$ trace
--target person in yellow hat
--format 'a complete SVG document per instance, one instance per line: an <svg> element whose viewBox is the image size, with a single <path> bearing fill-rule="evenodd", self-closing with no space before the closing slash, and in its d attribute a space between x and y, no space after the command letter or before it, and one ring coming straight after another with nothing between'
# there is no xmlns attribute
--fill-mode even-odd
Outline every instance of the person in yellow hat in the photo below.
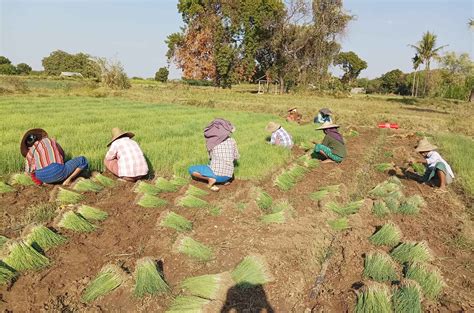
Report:
<svg viewBox="0 0 474 313"><path fill-rule="evenodd" d="M449 164L442 158L440 154L436 151L437 147L429 142L426 138L422 138L419 142L415 150L421 154L425 158L422 162L426 167L425 175L423 176L423 180L425 183L429 183L436 178L437 178L440 189L444 190L447 184L450 184L454 179L454 174ZM410 163L414 163L411 160Z"/></svg>
<svg viewBox="0 0 474 313"><path fill-rule="evenodd" d="M270 141L269 143L273 145L276 145L291 149L293 145L293 141L292 137L280 124L273 122L269 122L265 129L266 129L267 132L271 133Z"/></svg>
<svg viewBox="0 0 474 313"><path fill-rule="evenodd" d="M109 171L115 175L127 181L133 182L147 175L149 170L145 157L138 143L133 140L134 133L130 132L125 132L118 128L112 128L112 138L108 145L109 149L105 157L104 164Z"/></svg>
<svg viewBox="0 0 474 313"><path fill-rule="evenodd" d="M319 158L323 159L322 163L340 163L347 156L347 152L344 140L342 136L338 131L339 125L333 124L330 122L326 122L316 130L323 130L325 136L321 144L316 144L314 150L314 154Z"/></svg>

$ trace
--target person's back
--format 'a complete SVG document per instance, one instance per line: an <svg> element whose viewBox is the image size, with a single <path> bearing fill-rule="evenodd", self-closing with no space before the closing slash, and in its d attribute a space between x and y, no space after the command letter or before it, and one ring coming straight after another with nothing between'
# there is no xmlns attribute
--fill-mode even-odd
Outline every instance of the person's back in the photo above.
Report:
<svg viewBox="0 0 474 313"><path fill-rule="evenodd" d="M292 148L293 144L293 141L291 135L282 127L281 127L272 133L270 143L273 144L288 148Z"/></svg>
<svg viewBox="0 0 474 313"><path fill-rule="evenodd" d="M37 141L30 147L26 156L26 172L32 172L36 170L40 170L50 165L55 163L60 164L64 164L64 158L63 153L61 147L57 144L55 140L48 138L43 138Z"/></svg>
<svg viewBox="0 0 474 313"><path fill-rule="evenodd" d="M146 160L140 147L138 143L128 137L123 137L116 140L111 144L110 149L115 155L118 161L118 171L119 177L134 177L143 176L148 173L148 166Z"/></svg>
<svg viewBox="0 0 474 313"><path fill-rule="evenodd" d="M210 167L215 174L219 176L223 176L232 177L234 170L234 160L238 160L239 155L236 142L233 138L229 138L224 141L213 148L210 153L211 162L210 163Z"/></svg>

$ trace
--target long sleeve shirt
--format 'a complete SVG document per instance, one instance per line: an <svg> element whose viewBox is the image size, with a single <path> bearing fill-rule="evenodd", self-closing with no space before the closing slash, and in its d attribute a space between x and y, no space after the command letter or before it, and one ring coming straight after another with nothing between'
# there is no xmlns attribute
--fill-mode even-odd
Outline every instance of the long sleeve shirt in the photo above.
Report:
<svg viewBox="0 0 474 313"><path fill-rule="evenodd" d="M210 167L216 176L221 176L232 177L234 172L234 161L239 159L240 156L238 150L236 142L233 138L228 138L228 139L216 146L211 150L210 155L211 160L210 163Z"/></svg>
<svg viewBox="0 0 474 313"><path fill-rule="evenodd" d="M123 137L116 140L112 143L106 155L106 160L111 160L118 159L118 175L121 177L137 177L146 175L148 172L148 166L146 160L142 151L138 144L133 140L127 137Z"/></svg>

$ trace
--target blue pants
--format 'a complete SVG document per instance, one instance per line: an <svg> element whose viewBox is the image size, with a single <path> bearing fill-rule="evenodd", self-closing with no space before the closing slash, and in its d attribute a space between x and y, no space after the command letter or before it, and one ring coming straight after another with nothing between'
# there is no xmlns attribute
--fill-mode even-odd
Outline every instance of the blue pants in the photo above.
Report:
<svg viewBox="0 0 474 313"><path fill-rule="evenodd" d="M215 175L211 168L207 165L194 165L196 166L192 166L188 169L190 176L194 172L200 173L202 176L216 179L217 184L218 183L224 183L230 180L232 177L223 176L219 176Z"/></svg>
<svg viewBox="0 0 474 313"><path fill-rule="evenodd" d="M88 162L86 158L82 156L69 160L65 164L53 163L39 170L35 171L36 177L41 181L45 183L54 183L61 182L65 180L73 173L76 168L80 168L82 170L88 168Z"/></svg>

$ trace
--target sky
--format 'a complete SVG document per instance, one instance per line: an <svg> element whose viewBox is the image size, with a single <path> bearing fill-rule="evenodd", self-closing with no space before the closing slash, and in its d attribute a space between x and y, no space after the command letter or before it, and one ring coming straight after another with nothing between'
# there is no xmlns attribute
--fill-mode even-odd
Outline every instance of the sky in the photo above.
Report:
<svg viewBox="0 0 474 313"><path fill-rule="evenodd" d="M6 56L15 64L24 62L31 65L35 70L42 70L41 59L58 49L71 53L85 52L93 56L107 57L121 62L129 76L153 77L158 68L167 65L165 38L171 33L179 31L183 25L181 17L176 8L177 0L0 0L0 55ZM470 18L474 18L474 1L470 0L344 0L344 8L355 16L341 40L342 51L353 51L368 63L368 69L361 73L361 77L375 78L390 70L398 68L405 72L411 71L411 58L415 53L408 45L420 40L423 33L428 30L438 34L438 45L449 45L444 51L466 52L473 56L474 48L474 30L469 30L467 24ZM180 78L180 71L172 67L170 78Z"/></svg>

